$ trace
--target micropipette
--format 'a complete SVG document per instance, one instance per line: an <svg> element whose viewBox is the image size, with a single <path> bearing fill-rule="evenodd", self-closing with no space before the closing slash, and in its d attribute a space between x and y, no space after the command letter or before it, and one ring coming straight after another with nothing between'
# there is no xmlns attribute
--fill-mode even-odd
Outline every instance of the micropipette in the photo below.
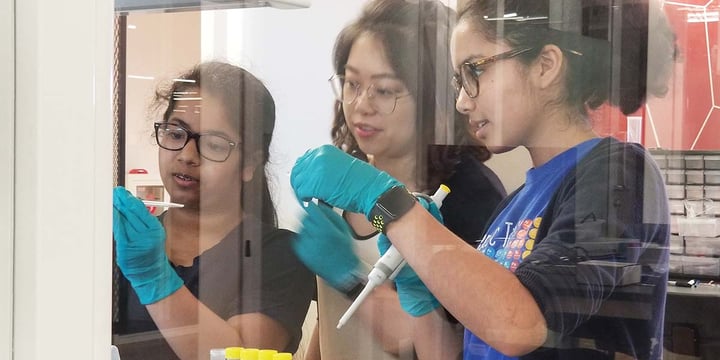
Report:
<svg viewBox="0 0 720 360"><path fill-rule="evenodd" d="M363 301L367 298L374 288L380 285L387 279L393 280L406 263L405 259L395 247L391 245L383 256L374 264L373 268L368 275L367 283L364 288L339 320L337 327L339 329L345 324L354 313ZM441 184L437 191L430 197L437 207L440 208L445 197L450 193L450 189L446 185Z"/></svg>
<svg viewBox="0 0 720 360"><path fill-rule="evenodd" d="M184 207L184 204L173 203L171 202L166 202L150 200L141 200L145 205L149 206L168 207L166 208L177 207Z"/></svg>

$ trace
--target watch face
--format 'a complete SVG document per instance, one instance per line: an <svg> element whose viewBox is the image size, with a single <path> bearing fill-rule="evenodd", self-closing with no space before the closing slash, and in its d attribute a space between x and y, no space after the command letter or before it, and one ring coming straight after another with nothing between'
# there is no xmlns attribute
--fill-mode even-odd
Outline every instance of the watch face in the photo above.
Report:
<svg viewBox="0 0 720 360"><path fill-rule="evenodd" d="M373 215L371 220L372 226L376 228L379 231L383 231L384 225L384 220L383 215L379 214L377 215Z"/></svg>
<svg viewBox="0 0 720 360"><path fill-rule="evenodd" d="M391 222L400 217L410 210L416 201L416 198L403 186L396 186L387 191L379 197L376 203L370 213L369 219L374 227L379 231L384 232L386 226Z"/></svg>

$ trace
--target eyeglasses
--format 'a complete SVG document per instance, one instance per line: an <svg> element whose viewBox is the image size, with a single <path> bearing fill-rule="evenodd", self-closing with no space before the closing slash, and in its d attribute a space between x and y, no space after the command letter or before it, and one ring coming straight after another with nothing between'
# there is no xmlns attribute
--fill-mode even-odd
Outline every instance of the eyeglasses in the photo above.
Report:
<svg viewBox="0 0 720 360"><path fill-rule="evenodd" d="M232 151L239 144L221 135L207 133L203 134L193 132L177 124L165 122L155 122L154 126L157 144L164 149L172 151L178 151L183 149L189 143L191 139L195 139L197 149L200 156L208 160L216 162L223 162L228 159Z"/></svg>
<svg viewBox="0 0 720 360"><path fill-rule="evenodd" d="M383 115L388 115L394 112L398 99L411 95L399 80L389 79L380 79L366 87L366 97L373 109ZM329 80L337 100L347 104L351 104L359 98L363 91L359 83L354 81L346 80L344 75L335 74Z"/></svg>
<svg viewBox="0 0 720 360"><path fill-rule="evenodd" d="M519 49L515 49L492 56L486 57L473 62L465 62L460 67L460 74L453 75L453 84L457 97L460 93L463 89L470 98L474 98L478 96L479 86L479 77L486 69L490 65L498 61L512 58L532 50L535 48L521 48Z"/></svg>

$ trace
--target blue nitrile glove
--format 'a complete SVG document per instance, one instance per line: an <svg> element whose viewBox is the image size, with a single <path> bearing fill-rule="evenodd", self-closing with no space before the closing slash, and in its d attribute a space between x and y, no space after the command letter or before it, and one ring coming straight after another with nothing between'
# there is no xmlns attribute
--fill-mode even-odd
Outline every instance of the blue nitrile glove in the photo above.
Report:
<svg viewBox="0 0 720 360"><path fill-rule="evenodd" d="M385 172L379 170L366 162L355 158L332 145L324 145L307 152L296 161L291 173L291 184L299 201L309 201L313 198L320 199L333 206L346 210L363 214L367 217L380 196L388 190L396 186L402 186L402 184Z"/></svg>
<svg viewBox="0 0 720 360"><path fill-rule="evenodd" d="M113 191L113 232L116 245L116 263L124 275L129 281L143 305L154 303L170 295L183 286L183 282L170 265L165 250L165 231L158 219L149 212L142 201L122 187L116 187Z"/></svg>
<svg viewBox="0 0 720 360"><path fill-rule="evenodd" d="M309 202L306 208L307 214L302 221L302 227L292 244L294 250L298 257L308 268L326 281L333 287L339 291L346 292L357 284L359 260L353 249L349 227L343 218L327 205L317 205L313 202Z"/></svg>
<svg viewBox="0 0 720 360"><path fill-rule="evenodd" d="M407 263L394 279L400 303L403 310L412 316L418 317L427 314L440 306L439 302L435 297L428 289L412 268ZM418 201L437 219L442 223L442 216L437 206L423 197L418 197ZM391 244L385 234L381 234L378 240L378 247L382 256L388 250Z"/></svg>

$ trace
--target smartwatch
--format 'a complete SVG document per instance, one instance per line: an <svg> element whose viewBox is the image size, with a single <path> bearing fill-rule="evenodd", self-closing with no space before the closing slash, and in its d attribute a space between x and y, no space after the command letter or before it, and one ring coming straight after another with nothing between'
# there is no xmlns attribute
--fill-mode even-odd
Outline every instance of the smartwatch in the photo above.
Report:
<svg viewBox="0 0 720 360"><path fill-rule="evenodd" d="M411 209L417 200L404 186L395 186L384 193L380 196L371 210L368 219L375 228L384 234L388 224L402 216Z"/></svg>

